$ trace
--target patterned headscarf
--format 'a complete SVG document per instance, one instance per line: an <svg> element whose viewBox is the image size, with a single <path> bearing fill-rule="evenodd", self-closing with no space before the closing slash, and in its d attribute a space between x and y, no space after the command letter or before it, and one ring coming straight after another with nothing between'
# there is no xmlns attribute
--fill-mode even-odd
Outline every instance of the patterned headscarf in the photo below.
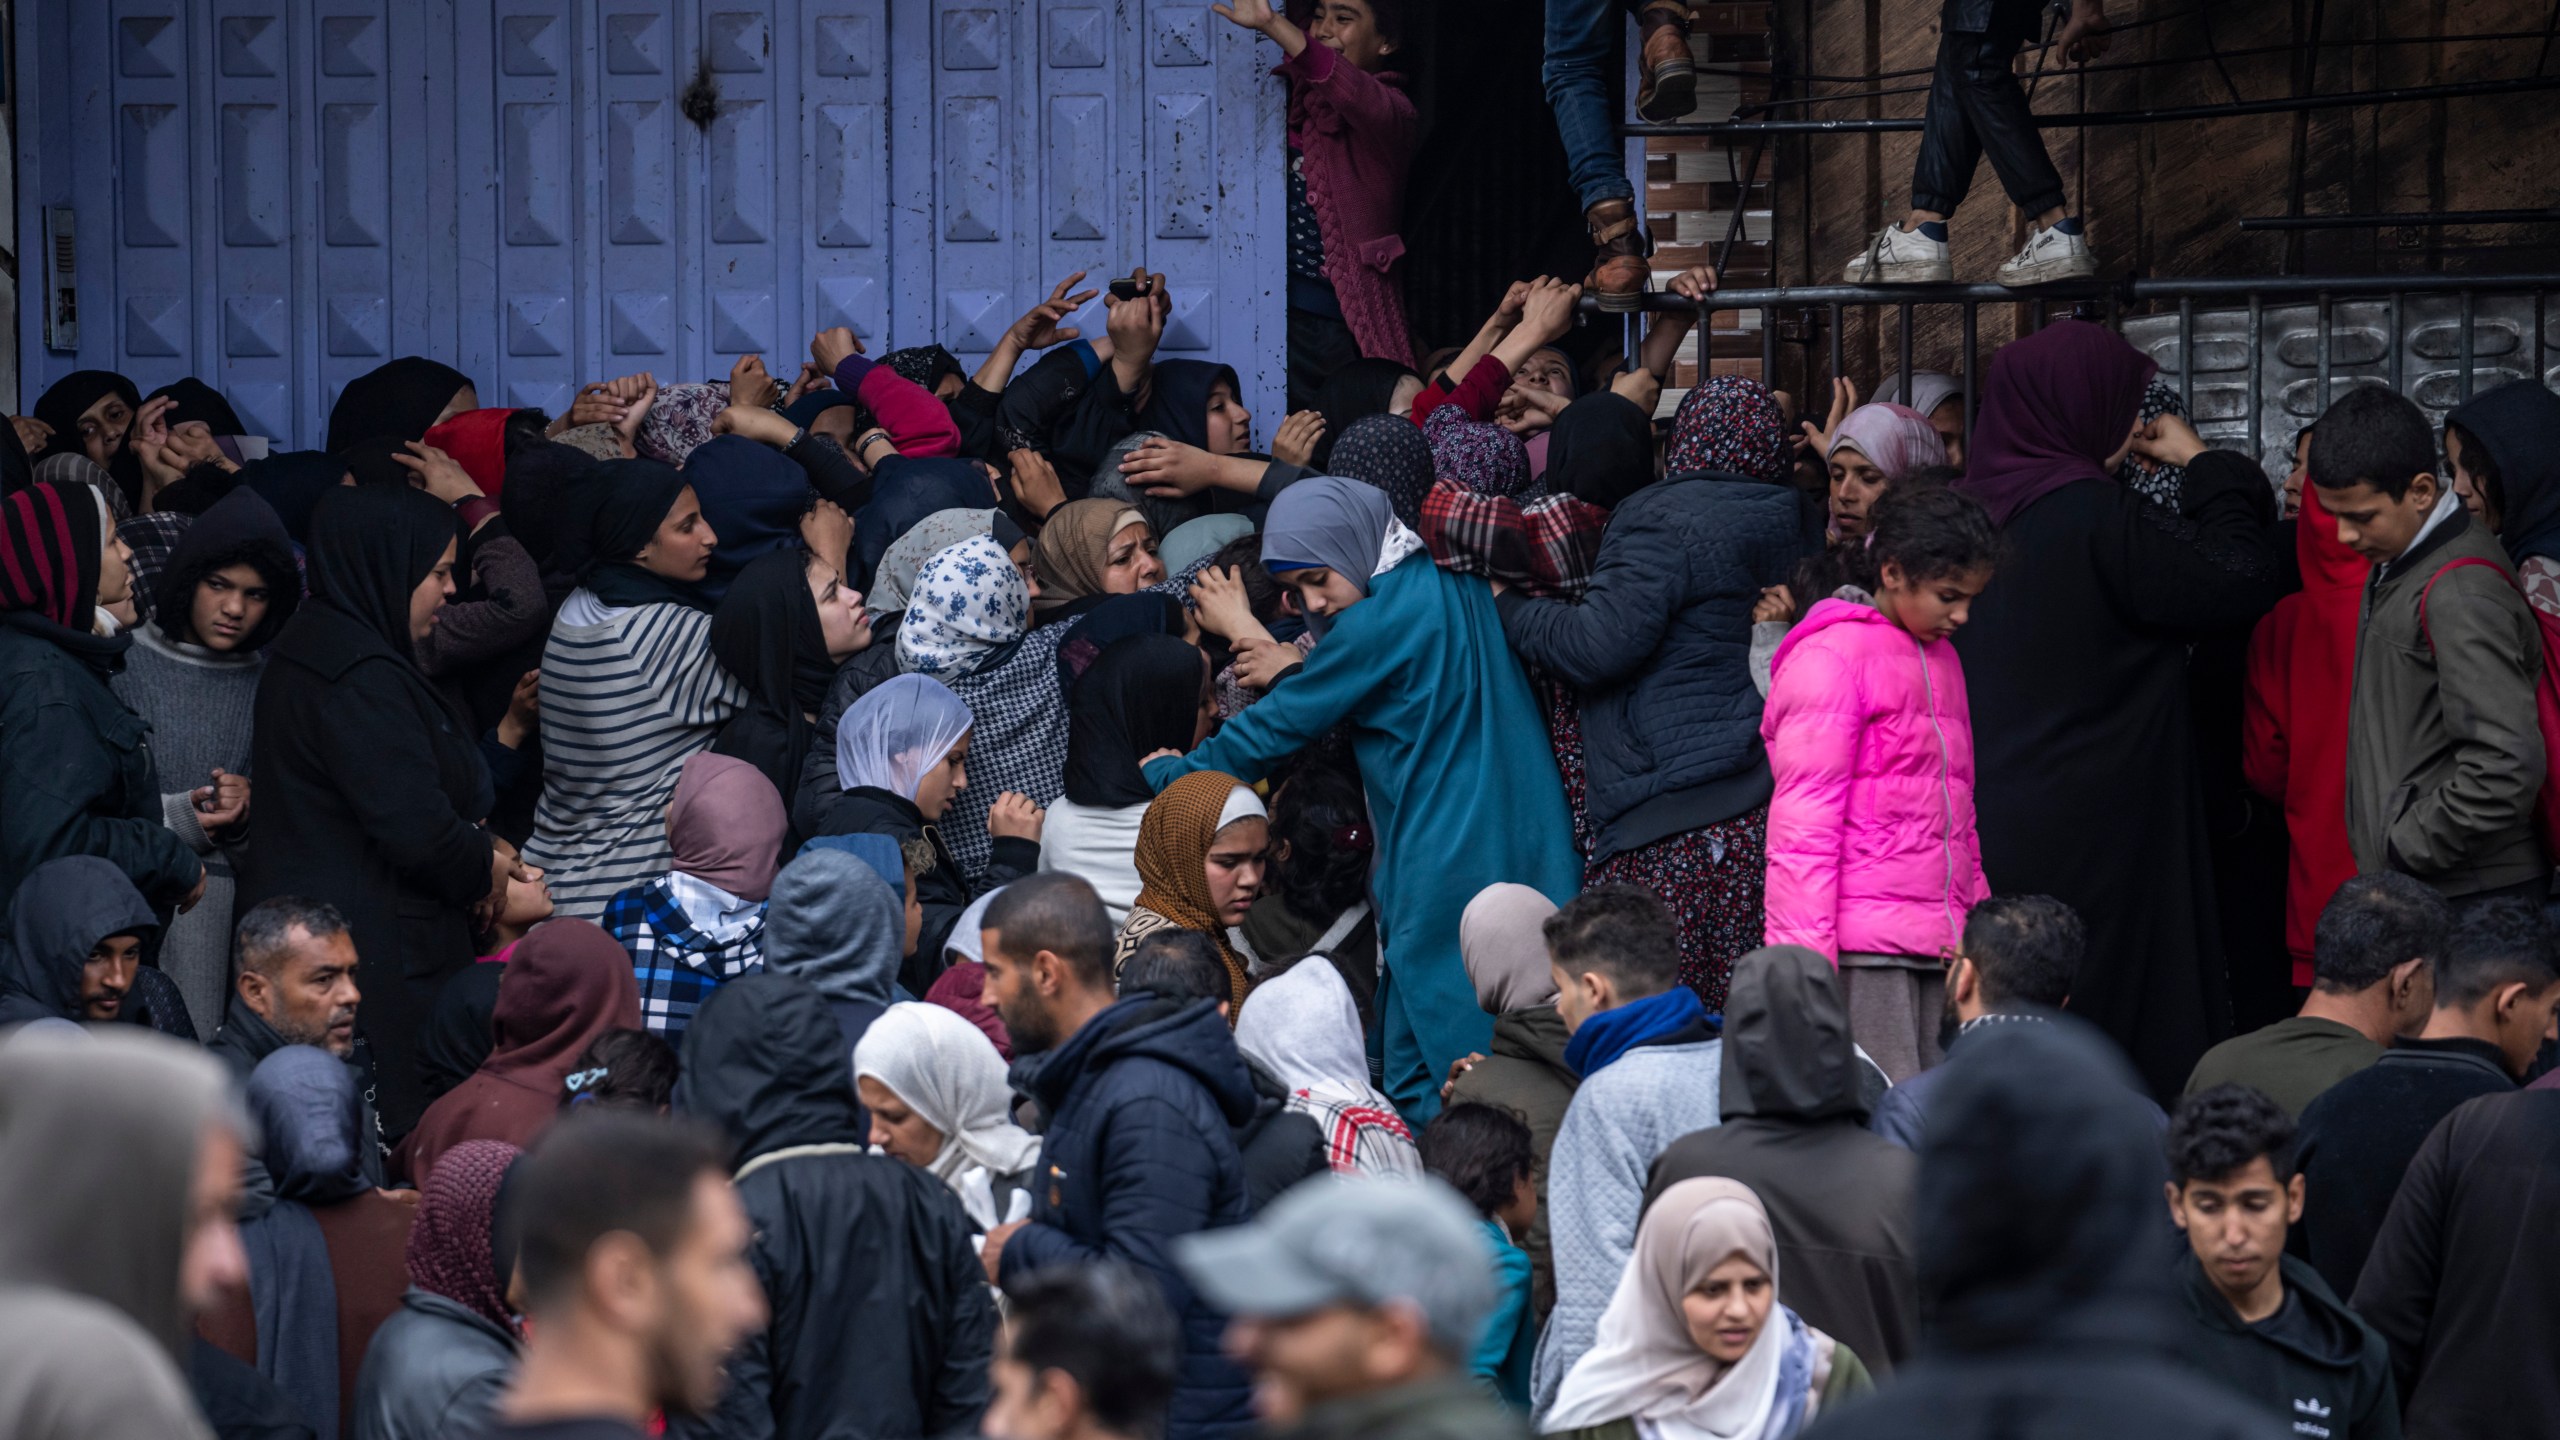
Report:
<svg viewBox="0 0 2560 1440"><path fill-rule="evenodd" d="M936 554L976 535L991 535L997 511L987 509L947 509L929 514L887 547L880 559L866 603L875 614L899 614L908 607L910 592L924 564Z"/></svg>
<svg viewBox="0 0 2560 1440"><path fill-rule="evenodd" d="M2138 454L2129 454L2118 475L2122 482L2145 499L2174 513L2180 509L2185 468L2153 461ZM2186 418L2188 413L2176 388L2154 375L2147 385L2137 423L2146 425L2165 414Z"/></svg>
<svg viewBox="0 0 2560 1440"><path fill-rule="evenodd" d="M891 351L881 357L880 363L892 372L930 392L944 375L967 375L966 371L952 353L938 343Z"/></svg>
<svg viewBox="0 0 2560 1440"><path fill-rule="evenodd" d="M1706 378L1687 392L1676 411L1673 435L1667 451L1667 471L1674 475L1702 472L1726 473L1771 484L1784 481L1790 468L1784 415L1775 399L1760 382L1734 374Z"/></svg>
<svg viewBox="0 0 2560 1440"><path fill-rule="evenodd" d="M497 1140L470 1140L446 1150L423 1185L406 1245L406 1268L411 1285L454 1301L512 1336L519 1330L505 1299L506 1280L498 1272L493 1237L499 1193L509 1168L521 1152L516 1146Z"/></svg>
<svg viewBox="0 0 2560 1440"><path fill-rule="evenodd" d="M659 390L633 442L642 457L681 467L694 450L714 437L713 421L729 403L729 386L725 381L669 385Z"/></svg>
<svg viewBox="0 0 2560 1440"><path fill-rule="evenodd" d="M1431 411L1424 424L1438 476L1455 481L1476 494L1517 497L1531 493L1532 475L1523 439L1498 425L1469 419L1457 406L1444 404Z"/></svg>
<svg viewBox="0 0 2560 1440"><path fill-rule="evenodd" d="M1022 638L1029 628L1029 588L1007 554L990 536L980 535L958 543L933 556L921 570L897 635L897 653L902 671L947 680L971 673L995 651Z"/></svg>
<svg viewBox="0 0 2560 1440"><path fill-rule="evenodd" d="M0 499L0 610L30 610L69 630L86 633L93 629L107 523L105 500L88 486L39 484Z"/></svg>
<svg viewBox="0 0 2560 1440"><path fill-rule="evenodd" d="M1945 464L1944 441L1923 414L1901 405L1888 402L1862 405L1845 417L1826 455L1849 449L1863 456L1889 479L1898 482L1915 469Z"/></svg>
<svg viewBox="0 0 2560 1440"><path fill-rule="evenodd" d="M1330 473L1374 486L1388 496L1397 519L1409 527L1420 527L1423 500L1435 481L1434 449L1422 430L1403 417L1381 414L1355 420L1334 442L1329 463Z"/></svg>
<svg viewBox="0 0 2560 1440"><path fill-rule="evenodd" d="M1134 857L1142 886L1135 905L1164 917L1181 928L1206 934L1214 941L1229 973L1231 1005L1241 1009L1249 981L1246 967L1228 941L1225 925L1218 920L1207 886L1206 857L1224 821L1231 798L1245 786L1236 777L1217 771L1194 771L1179 778L1154 797L1142 820ZM1264 813L1257 800L1251 813Z"/></svg>

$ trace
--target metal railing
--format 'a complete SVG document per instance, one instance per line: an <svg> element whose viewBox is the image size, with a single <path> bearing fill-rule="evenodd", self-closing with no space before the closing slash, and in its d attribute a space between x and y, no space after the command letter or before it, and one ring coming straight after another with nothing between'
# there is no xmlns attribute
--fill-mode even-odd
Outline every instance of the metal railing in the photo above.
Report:
<svg viewBox="0 0 2560 1440"><path fill-rule="evenodd" d="M2039 128L2072 128L2150 124L2304 112L2316 110L2525 93L2560 89L2560 75L2541 75L2425 86L2278 97L2210 104L2113 111L2040 112L2032 116ZM1731 119L1717 121L1631 122L1619 125L1619 134L1629 137L1676 136L1716 137L1893 133L1917 133L1925 128L1924 116L1867 118Z"/></svg>
<svg viewBox="0 0 2560 1440"><path fill-rule="evenodd" d="M1647 311L1694 310L1701 339L1701 374L1711 367L1715 314L1726 311L1757 312L1763 377L1776 383L1782 317L1819 318L1827 349L1827 379L1847 373L1843 321L1849 310L1895 311L1897 373L1908 377L1915 364L1914 320L1930 308L1959 310L1959 340L1952 363L1931 363L1961 377L1968 444L1984 357L1979 342L1979 311L1985 306L2026 306L2025 328L2040 329L2056 307L2113 325L2155 358L2206 438L2245 439L2249 455L2268 466L2265 444L2271 361L2279 375L2301 372L2277 391L2278 402L2305 422L2325 409L2341 386L2383 383L2437 413L2471 397L2487 358L2494 381L2527 376L2551 383L2550 295L2560 291L2560 274L2485 276L2427 274L2356 277L2263 276L2093 280L2014 290L1994 284L1828 285L1716 291L1696 303L1662 292L1645 296ZM2245 370L2245 416L2229 413L2237 386L2228 378ZM2445 363L2411 381L2410 359ZM2215 403L2198 415L2199 380Z"/></svg>

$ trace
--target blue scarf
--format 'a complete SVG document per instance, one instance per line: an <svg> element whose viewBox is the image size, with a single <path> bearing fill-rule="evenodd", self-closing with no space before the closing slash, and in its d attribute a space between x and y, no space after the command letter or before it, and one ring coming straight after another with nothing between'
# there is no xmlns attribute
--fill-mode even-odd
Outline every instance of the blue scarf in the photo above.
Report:
<svg viewBox="0 0 2560 1440"><path fill-rule="evenodd" d="M1564 1054L1565 1063L1579 1076L1587 1079L1629 1051L1695 1025L1705 1019L1704 1006L1693 990L1681 984L1664 992L1622 1005L1586 1019L1571 1037Z"/></svg>

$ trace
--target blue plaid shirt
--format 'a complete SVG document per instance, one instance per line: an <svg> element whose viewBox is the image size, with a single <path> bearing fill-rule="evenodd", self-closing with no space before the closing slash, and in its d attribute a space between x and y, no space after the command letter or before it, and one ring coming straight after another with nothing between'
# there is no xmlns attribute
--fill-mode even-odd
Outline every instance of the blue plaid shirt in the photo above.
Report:
<svg viewBox="0 0 2560 1440"><path fill-rule="evenodd" d="M682 902L675 881L683 877L669 875L619 892L608 902L599 923L630 955L640 993L644 1026L675 1045L698 1007L721 982L761 969L765 905L758 901L746 925L724 941L703 930ZM696 880L688 888L725 895Z"/></svg>

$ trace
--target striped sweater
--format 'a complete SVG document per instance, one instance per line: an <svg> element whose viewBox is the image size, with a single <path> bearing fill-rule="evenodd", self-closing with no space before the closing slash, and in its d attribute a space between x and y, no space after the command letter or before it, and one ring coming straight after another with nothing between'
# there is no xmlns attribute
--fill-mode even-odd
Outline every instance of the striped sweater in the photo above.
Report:
<svg viewBox="0 0 2560 1440"><path fill-rule="evenodd" d="M542 664L540 704L544 765L543 788L524 859L545 870L558 914L596 920L616 893L665 874L673 864L665 814L683 762L710 745L724 723L745 705L746 691L716 663L708 644L710 615L684 606L660 603L608 612L584 591L573 593L552 630Z"/></svg>

